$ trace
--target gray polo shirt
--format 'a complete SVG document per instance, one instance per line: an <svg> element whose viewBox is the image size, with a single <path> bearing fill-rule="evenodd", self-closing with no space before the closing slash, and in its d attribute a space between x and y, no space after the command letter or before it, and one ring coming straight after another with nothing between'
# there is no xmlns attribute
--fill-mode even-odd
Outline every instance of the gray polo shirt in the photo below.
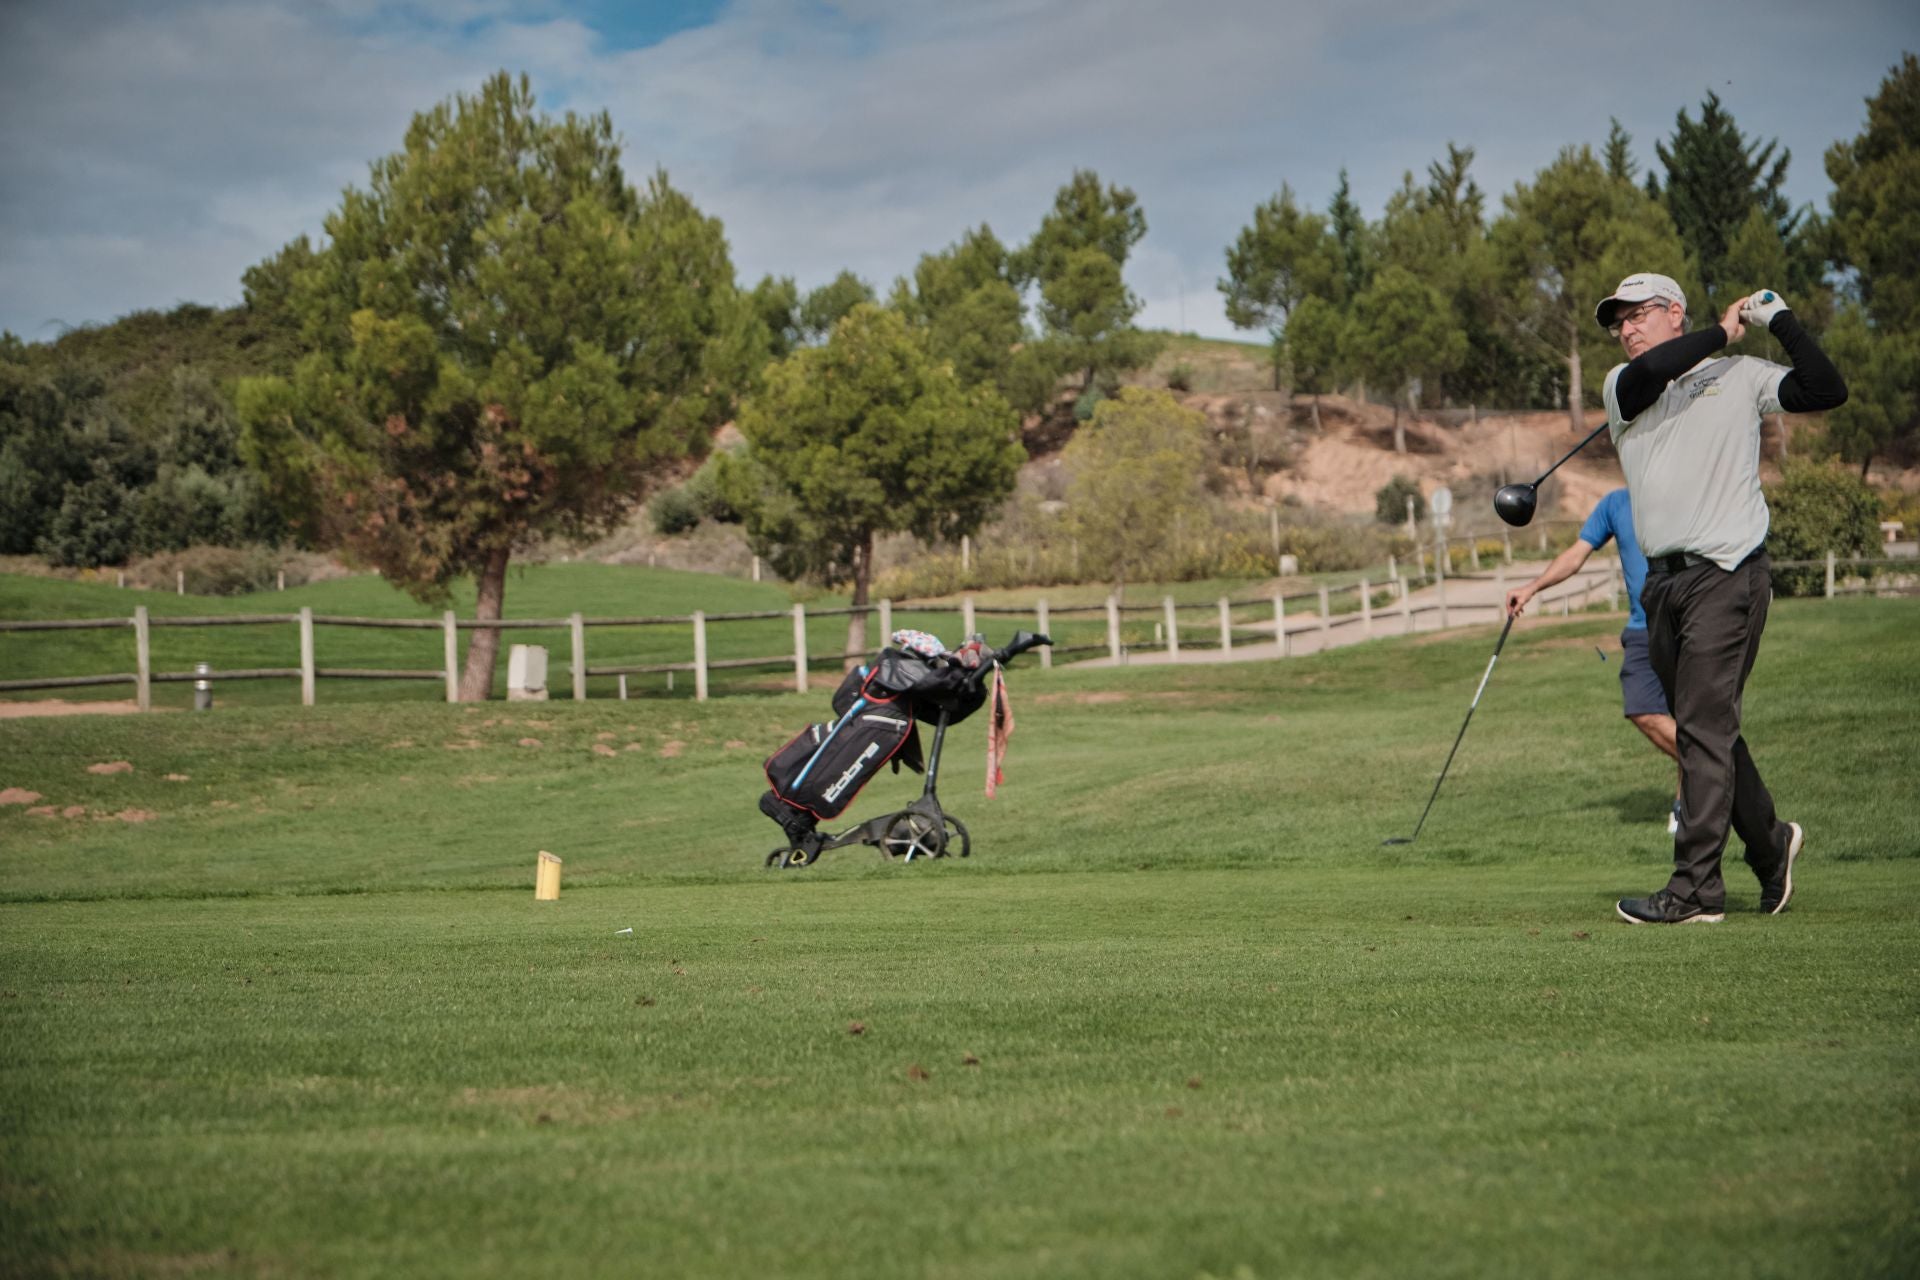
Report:
<svg viewBox="0 0 1920 1280"><path fill-rule="evenodd" d="M1622 419L1615 387L1624 363L1608 371L1603 388L1610 433L1629 487L1636 534L1644 554L1651 558L1676 552L1694 553L1730 570L1765 541L1770 521L1759 478L1761 415L1782 412L1777 392L1789 368L1750 356L1718 356L1700 363L1671 383L1654 403L1630 422Z"/></svg>

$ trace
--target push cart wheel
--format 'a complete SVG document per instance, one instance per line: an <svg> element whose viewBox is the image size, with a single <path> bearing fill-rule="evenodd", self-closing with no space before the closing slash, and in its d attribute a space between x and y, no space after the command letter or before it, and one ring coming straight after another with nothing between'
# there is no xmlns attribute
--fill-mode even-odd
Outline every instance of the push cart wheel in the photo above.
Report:
<svg viewBox="0 0 1920 1280"><path fill-rule="evenodd" d="M970 837L963 823L950 815L945 815L945 821L948 828L946 845L948 854L956 853L963 858L970 856Z"/></svg>
<svg viewBox="0 0 1920 1280"><path fill-rule="evenodd" d="M888 857L910 861L919 858L931 858L944 856L946 848L946 831L927 814L906 811L888 823L880 842L881 852Z"/></svg>
<svg viewBox="0 0 1920 1280"><path fill-rule="evenodd" d="M795 846L785 851L785 859L783 866L789 868L799 868L807 866L813 861L815 856L814 852L803 846Z"/></svg>

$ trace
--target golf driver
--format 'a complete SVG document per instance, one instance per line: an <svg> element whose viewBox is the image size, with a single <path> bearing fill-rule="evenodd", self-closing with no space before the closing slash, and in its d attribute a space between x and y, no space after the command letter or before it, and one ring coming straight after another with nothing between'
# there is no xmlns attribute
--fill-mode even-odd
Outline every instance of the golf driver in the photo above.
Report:
<svg viewBox="0 0 1920 1280"><path fill-rule="evenodd" d="M1500 518L1510 525L1520 527L1529 524L1536 511L1538 486L1608 427L1604 422L1532 483L1504 485L1496 492L1493 505Z"/></svg>
<svg viewBox="0 0 1920 1280"><path fill-rule="evenodd" d="M1383 846L1412 844L1416 841L1457 751L1513 624L1514 615L1509 614L1461 727L1427 803L1412 835L1408 837L1392 837L1382 842Z"/></svg>

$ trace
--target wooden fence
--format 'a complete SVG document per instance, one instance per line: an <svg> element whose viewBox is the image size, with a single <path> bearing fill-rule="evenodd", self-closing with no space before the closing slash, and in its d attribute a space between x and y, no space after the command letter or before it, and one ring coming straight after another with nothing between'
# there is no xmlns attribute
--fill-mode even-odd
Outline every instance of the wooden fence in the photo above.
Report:
<svg viewBox="0 0 1920 1280"><path fill-rule="evenodd" d="M571 697L584 701L589 677L622 677L630 675L691 672L698 701L708 699L710 672L735 669L791 669L796 692L809 690L809 668L866 656L868 649L823 654L807 649L808 618L878 615L881 637L891 635L895 608L919 614L957 614L962 635L975 635L979 617L1031 619L1035 630L1046 634L1057 617L1105 615L1105 642L1040 649L1039 666L1050 669L1056 657L1095 654L1117 664L1145 650L1177 661L1183 649L1262 650L1246 656L1289 657L1302 634L1317 633L1320 647L1356 639L1346 628L1359 627L1359 638L1414 632L1428 615L1439 629L1502 616L1507 583L1506 560L1497 558L1493 573L1450 574L1446 565L1456 557L1441 547L1429 574L1423 553L1419 578L1402 577L1390 560L1388 579L1376 583L1367 578L1305 592L1181 604L1168 595L1158 604L1124 604L1112 597L1096 605L1052 607L1044 596L1029 607L984 607L967 595L958 604L882 600L871 606L809 610L798 602L789 610L636 617L476 620L445 612L439 620L316 616L309 607L292 614L251 614L214 617L152 617L143 605L127 618L0 622L0 632L43 632L131 628L134 637L133 672L0 680L0 693L132 683L138 708L150 710L153 684L298 678L302 705L314 705L320 679L443 681L448 702L459 701L459 631L567 630L571 637ZM151 670L151 632L156 627L297 626L300 666L164 672ZM444 662L440 668L410 670L320 667L316 658L316 627L440 630ZM691 624L693 653L687 662L593 666L587 658L588 630ZM777 655L715 660L708 657L709 625L787 618L792 617L793 648ZM1609 611L1619 610L1625 587L1615 559L1607 558L1559 591L1537 597L1537 613L1566 615L1604 600ZM1866 588L1836 586L1838 568L1902 567L1920 571L1914 560L1838 558L1830 553L1824 560L1777 562L1776 567L1825 568L1827 598ZM1129 616L1155 615L1152 645L1124 643L1123 620ZM1485 600L1449 599L1449 583L1492 583L1495 588ZM1433 591L1431 601L1416 604L1410 599L1416 583Z"/></svg>

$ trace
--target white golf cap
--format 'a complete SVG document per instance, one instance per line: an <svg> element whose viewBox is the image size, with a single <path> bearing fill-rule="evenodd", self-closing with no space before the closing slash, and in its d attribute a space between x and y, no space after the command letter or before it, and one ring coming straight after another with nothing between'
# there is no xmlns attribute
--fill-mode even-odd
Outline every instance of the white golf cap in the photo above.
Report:
<svg viewBox="0 0 1920 1280"><path fill-rule="evenodd" d="M1602 300L1596 307L1595 318L1602 328L1610 329L1615 320L1616 313L1623 308L1658 299L1677 303L1686 308L1686 297L1678 283L1670 277L1654 273L1636 273L1621 281L1614 294Z"/></svg>

